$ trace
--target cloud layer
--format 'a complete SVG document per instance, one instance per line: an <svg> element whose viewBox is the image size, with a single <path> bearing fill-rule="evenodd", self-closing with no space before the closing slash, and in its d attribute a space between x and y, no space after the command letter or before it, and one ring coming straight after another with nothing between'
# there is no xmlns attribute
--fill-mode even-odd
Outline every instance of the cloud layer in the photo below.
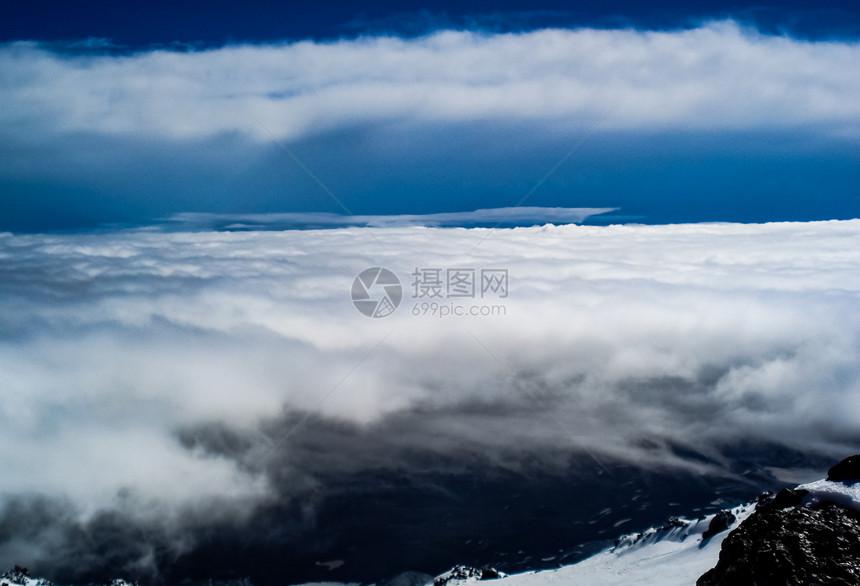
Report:
<svg viewBox="0 0 860 586"><path fill-rule="evenodd" d="M376 36L336 41L233 45L203 50L145 50L128 54L82 54L32 42L0 45L0 224L0 229L31 232L119 223L142 225L184 212L225 214L317 212L342 213L331 193L356 214L375 215L444 213L513 206L529 194L528 206L622 208L620 213L650 222L825 220L857 218L858 147L860 76L857 71L860 49L855 41L813 42L762 34L728 20L679 31L548 29L515 34L442 31L418 38Z"/></svg>
<svg viewBox="0 0 860 586"><path fill-rule="evenodd" d="M122 232L60 236L0 236L0 366L3 400L0 404L0 491L7 508L36 494L73 505L65 513L82 522L119 510L181 553L187 528L219 522L240 523L260 505L290 501L328 484L380 469L407 477L428 472L457 472L477 466L491 470L564 469L572 458L587 456L599 462L727 474L732 467L722 448L745 441L828 455L856 449L860 395L860 345L858 221L762 225L569 226L500 230L405 227L316 231L197 233ZM412 274L417 269L508 269L508 297L415 299ZM370 266L386 266L401 278L405 300L393 316L369 319L354 308L349 294L356 274ZM0 561L50 560L49 545L62 538L39 534L0 543ZM494 316L440 317L441 307L499 306Z"/></svg>
<svg viewBox="0 0 860 586"><path fill-rule="evenodd" d="M230 214L190 213L177 214L166 219L166 226L189 230L232 230L325 228L361 226L370 227L422 226L431 227L457 227L481 225L505 226L555 223L559 224L580 223L591 216L612 212L615 208L567 208L512 207L508 208L483 209L467 212L457 212L422 214L380 215L370 216L323 213Z"/></svg>
<svg viewBox="0 0 860 586"><path fill-rule="evenodd" d="M0 125L19 139L43 134L92 133L195 140L223 133L244 133L266 143L274 135L286 141L361 124L415 124L457 121L539 121L573 127L589 126L605 117L606 128L743 129L824 126L831 132L857 136L860 110L855 97L860 91L860 78L854 65L860 58L860 48L853 42L809 42L762 35L725 20L686 31L656 32L629 30L542 30L519 34L486 34L446 30L416 39L374 37L340 41L236 46L200 51L176 52L157 50L126 55L68 56L31 43L13 43L0 49L3 109Z"/></svg>

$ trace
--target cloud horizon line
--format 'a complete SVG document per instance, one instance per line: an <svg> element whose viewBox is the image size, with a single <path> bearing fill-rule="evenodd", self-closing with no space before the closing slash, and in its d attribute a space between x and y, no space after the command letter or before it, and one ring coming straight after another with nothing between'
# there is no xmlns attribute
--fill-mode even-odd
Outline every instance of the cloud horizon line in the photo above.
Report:
<svg viewBox="0 0 860 586"><path fill-rule="evenodd" d="M352 227L410 227L414 226L435 227L472 227L478 225L518 226L522 225L580 224L590 217L616 211L621 208L613 207L599 208L583 207L571 208L561 207L516 206L512 207L486 208L463 212L441 212L421 214L343 214L323 212L237 213L182 212L159 219L157 225L181 229L226 231L255 230L329 229Z"/></svg>

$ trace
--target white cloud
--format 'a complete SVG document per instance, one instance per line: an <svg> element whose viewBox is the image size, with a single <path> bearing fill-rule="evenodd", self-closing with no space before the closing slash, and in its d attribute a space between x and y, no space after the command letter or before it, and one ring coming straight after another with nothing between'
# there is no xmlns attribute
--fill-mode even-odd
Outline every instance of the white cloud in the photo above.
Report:
<svg viewBox="0 0 860 586"><path fill-rule="evenodd" d="M478 245L488 230L401 228L362 230L224 233L171 233L123 232L93 235L1 237L0 368L4 374L0 435L4 444L2 494L36 491L72 497L87 508L102 506L114 495L132 488L144 498L181 506L202 498L258 498L264 489L260 478L246 475L232 460L185 450L173 436L177 431L215 422L250 431L286 406L360 424L384 439L390 421L412 420L411 428L383 441L393 453L378 453L379 460L400 467L395 447L403 443L461 457L479 457L512 466L521 453L590 451L600 456L661 465L675 461L667 451L641 448L641 440L682 443L706 451L741 437L822 448L851 436L857 424L860 264L856 245L860 221L801 224L560 227L500 230ZM414 317L410 274L416 267L509 269L510 291L503 316L462 318ZM348 292L358 271L378 264L394 270L404 283L404 305L390 318L370 320L353 309ZM366 464L339 462L349 470Z"/></svg>
<svg viewBox="0 0 860 586"><path fill-rule="evenodd" d="M860 392L860 303L860 221L758 225L554 226L500 230L393 227L271 232L113 232L93 235L0 235L0 470L0 505L22 495L41 494L71 502L84 520L98 511L119 510L161 530L178 551L190 545L182 527L244 518L259 503L288 500L330 478L385 467L407 475L434 466L562 467L587 451L601 461L630 462L640 466L702 469L706 464L680 458L672 448L681 445L721 461L721 447L748 440L840 456L855 443ZM414 268L508 268L509 296L484 302L504 306L504 316L448 318L414 315L422 300L411 298ZM370 319L356 311L349 297L353 279L364 268L382 265L398 273L404 285L404 304L390 318ZM0 557L13 564L27 550L27 559L54 559L59 534L23 536L0 547ZM413 460L416 452L438 456Z"/></svg>
<svg viewBox="0 0 860 586"><path fill-rule="evenodd" d="M0 119L6 135L31 140L46 135L82 132L167 138L201 138L223 133L241 133L266 142L271 138L248 114L258 117L278 138L293 139L357 124L416 123L484 120L506 123L522 120L573 128L592 124L606 115L605 127L619 129L749 129L823 126L826 132L857 134L860 109L856 97L860 92L860 47L854 42L812 42L762 35L725 20L687 31L643 32L632 30L543 30L519 34L489 34L443 31L416 39L377 37L338 41L235 46L192 52L156 50L121 56L63 56L31 43L17 43L0 47L0 98L4 104Z"/></svg>

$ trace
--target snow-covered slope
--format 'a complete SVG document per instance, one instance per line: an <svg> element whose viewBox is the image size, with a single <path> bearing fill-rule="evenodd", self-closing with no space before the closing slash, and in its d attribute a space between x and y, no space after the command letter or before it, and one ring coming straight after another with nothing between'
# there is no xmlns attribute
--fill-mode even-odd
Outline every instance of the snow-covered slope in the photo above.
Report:
<svg viewBox="0 0 860 586"><path fill-rule="evenodd" d="M827 480L821 480L811 483L798 485L797 490L806 491L803 503L812 505L824 502L830 502L847 509L851 509L860 512L860 482L846 483Z"/></svg>
<svg viewBox="0 0 860 586"><path fill-rule="evenodd" d="M0 586L53 586L49 581L39 578L30 577L27 569L16 565L10 572L0 573Z"/></svg>
<svg viewBox="0 0 860 586"><path fill-rule="evenodd" d="M623 537L614 548L608 549L578 563L555 570L524 573L503 578L498 586L541 586L553 584L582 584L590 586L675 585L692 585L717 563L724 538L756 510L754 503L735 508L731 512L735 518L728 528L708 538L704 537L715 515L699 520L676 519L662 527ZM860 511L860 482L839 482L822 480L798 486L795 493L803 496L802 503L807 506L815 506L822 503L832 503L845 509Z"/></svg>
<svg viewBox="0 0 860 586"><path fill-rule="evenodd" d="M540 586L552 584L581 584L591 586L630 585L655 585L666 586L695 584L698 577L715 565L718 559L722 540L728 532L749 516L754 509L753 503L730 510L735 519L727 529L707 538L703 538L716 514L696 520L678 518L670 520L665 526L623 536L615 546L579 562L553 570L530 572L501 577L493 582L494 586ZM461 580L446 580L446 586L454 586L478 581L477 576Z"/></svg>
<svg viewBox="0 0 860 586"><path fill-rule="evenodd" d="M567 583L587 584L591 586L616 585L691 585L718 560L721 543L728 531L722 532L704 540L702 535L708 527L712 517L703 520L693 521L681 520L680 527L652 529L639 536L628 536L616 547L602 552L573 565L556 570L513 576L504 586L536 586L540 584ZM732 510L737 519L728 530L733 528L750 514L755 506L748 505Z"/></svg>
<svg viewBox="0 0 860 586"><path fill-rule="evenodd" d="M20 576L12 580L10 578L0 577L0 586L56 586L51 582L42 578L34 578L26 576ZM129 582L118 578L105 586L137 586L136 583ZM3 574L3 576L7 576L9 574Z"/></svg>
<svg viewBox="0 0 860 586"><path fill-rule="evenodd" d="M547 586L557 584L580 584L590 586L690 586L717 564L724 538L756 512L756 504L751 503L697 519L672 518L664 525L621 537L614 546L577 563L550 570L533 571L508 575L490 568L478 569L465 566L458 566L434 578L413 572L402 574L399 580L389 581L386 586L421 585L427 577L425 586L454 586L473 585L478 582L491 581L493 586ZM759 499L759 507L792 509L796 506L812 507L829 503L848 510L860 511L860 480L845 482L821 480L783 491L777 496L767 493ZM29 577L25 570L16 567L13 571L0 575L0 586L51 586L50 582ZM132 586L121 580L114 580L110 586ZM797 499L791 503L769 505L787 498ZM337 583L329 582L302 586L337 586ZM338 586L358 586L353 583Z"/></svg>
<svg viewBox="0 0 860 586"><path fill-rule="evenodd" d="M860 456L852 456L831 469L827 479L782 490L775 495L762 495L755 510L739 528L726 537L723 542L718 564L695 583L700 586L753 586L757 584L804 584L857 585L860 574Z"/></svg>
<svg viewBox="0 0 860 586"><path fill-rule="evenodd" d="M0 586L56 586L51 582L42 578L30 577L28 569L16 566L8 572L0 573ZM137 584L126 581L122 579L114 579L107 586L137 586Z"/></svg>

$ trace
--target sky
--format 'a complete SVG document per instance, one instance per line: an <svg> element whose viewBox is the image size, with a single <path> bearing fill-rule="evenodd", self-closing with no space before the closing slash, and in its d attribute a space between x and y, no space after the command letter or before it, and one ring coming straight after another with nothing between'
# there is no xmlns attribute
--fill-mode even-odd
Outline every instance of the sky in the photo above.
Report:
<svg viewBox="0 0 860 586"><path fill-rule="evenodd" d="M0 26L0 93L0 229L19 232L89 229L106 225L147 225L184 213L245 214L313 212L370 215L452 213L516 206L616 209L589 222L807 221L858 217L858 155L860 16L852 3L792 3L770 6L716 3L613 3L589 4L468 2L464 4L342 3L329 4L257 2L202 7L199 3L37 3L10 6Z"/></svg>
<svg viewBox="0 0 860 586"><path fill-rule="evenodd" d="M0 565L24 564L61 583L86 583L122 575L151 585L250 577L256 586L325 579L373 582L404 570L443 571L456 562L541 559L571 544L565 555L583 556L588 542L659 523L671 514L706 512L816 471L856 450L860 391L860 218L860 16L850 3L743 4L488 2L418 5L383 3L241 3L34 3L9 6L0 25L0 475Z"/></svg>

